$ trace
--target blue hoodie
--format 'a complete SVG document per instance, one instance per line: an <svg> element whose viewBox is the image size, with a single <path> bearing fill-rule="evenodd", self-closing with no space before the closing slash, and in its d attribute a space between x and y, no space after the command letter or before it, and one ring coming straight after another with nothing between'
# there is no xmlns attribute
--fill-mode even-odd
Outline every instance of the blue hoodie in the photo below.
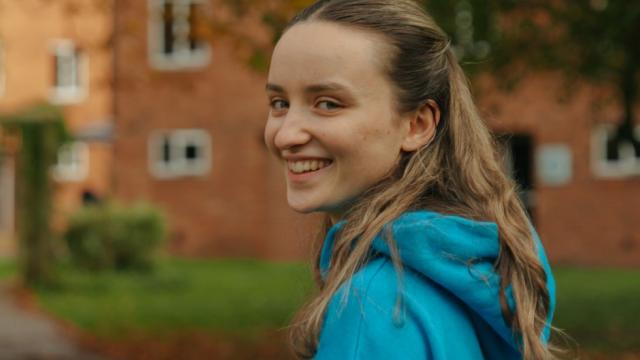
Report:
<svg viewBox="0 0 640 360"><path fill-rule="evenodd" d="M500 278L493 267L499 252L498 229L496 223L475 221L456 216L444 215L429 211L407 212L392 222L393 237L397 244L404 271L400 285L391 260L389 247L381 236L375 238L372 245L374 257L334 294L327 308L315 359L451 359L455 360L474 359L522 359L516 341L503 318L499 298ZM555 306L555 283L540 240L532 228L539 255L546 272L551 305L546 327L541 335L544 342L548 341L551 320ZM332 226L321 249L320 270L324 278L330 266L334 236L344 222ZM506 289L507 300L513 311L514 303L511 288ZM401 294L401 307L397 306L398 294Z"/></svg>

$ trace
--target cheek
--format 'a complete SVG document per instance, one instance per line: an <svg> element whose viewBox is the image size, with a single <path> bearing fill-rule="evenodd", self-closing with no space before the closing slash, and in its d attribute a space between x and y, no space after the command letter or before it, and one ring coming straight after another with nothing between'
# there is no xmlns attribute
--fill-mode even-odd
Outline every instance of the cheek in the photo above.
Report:
<svg viewBox="0 0 640 360"><path fill-rule="evenodd" d="M277 125L272 120L268 120L265 126L264 131L264 140L265 144L269 150L270 152L275 153L274 139L278 129Z"/></svg>
<svg viewBox="0 0 640 360"><path fill-rule="evenodd" d="M385 176L396 165L401 149L401 145L400 138L397 132L392 129L386 128L374 128L361 134L360 141L361 141L360 156L362 163L367 164L370 169L368 173L373 176Z"/></svg>

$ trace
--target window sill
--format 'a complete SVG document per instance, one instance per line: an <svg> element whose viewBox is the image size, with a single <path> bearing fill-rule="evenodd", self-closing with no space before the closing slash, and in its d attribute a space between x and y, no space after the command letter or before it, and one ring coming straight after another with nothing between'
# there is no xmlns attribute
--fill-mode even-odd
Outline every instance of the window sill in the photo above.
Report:
<svg viewBox="0 0 640 360"><path fill-rule="evenodd" d="M76 104L84 101L87 97L87 93L84 89L80 88L69 88L59 89L55 88L50 91L49 100L52 104L57 105L65 105Z"/></svg>
<svg viewBox="0 0 640 360"><path fill-rule="evenodd" d="M209 169L205 168L196 170L185 171L171 170L155 168L151 168L151 173L155 179L160 180L172 180L188 178L201 178L206 177L209 173Z"/></svg>
<svg viewBox="0 0 640 360"><path fill-rule="evenodd" d="M596 164L593 169L593 173L597 179L623 179L636 178L640 177L640 162L636 162L633 164L625 165L600 162Z"/></svg>
<svg viewBox="0 0 640 360"><path fill-rule="evenodd" d="M154 70L165 71L180 71L199 70L208 66L211 60L210 51L208 49L180 56L167 56L162 54L154 53L150 54L150 65Z"/></svg>
<svg viewBox="0 0 640 360"><path fill-rule="evenodd" d="M52 172L52 176L54 181L61 183L74 183L81 182L87 179L87 175L88 175L86 171L81 171L65 170L53 167Z"/></svg>

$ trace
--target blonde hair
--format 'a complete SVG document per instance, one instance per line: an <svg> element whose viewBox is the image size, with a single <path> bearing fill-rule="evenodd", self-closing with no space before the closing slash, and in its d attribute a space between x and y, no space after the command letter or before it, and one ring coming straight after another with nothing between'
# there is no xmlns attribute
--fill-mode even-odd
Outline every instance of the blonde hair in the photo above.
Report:
<svg viewBox="0 0 640 360"><path fill-rule="evenodd" d="M315 274L320 290L298 313L291 326L291 342L297 357L311 358L316 351L323 318L329 302L340 286L347 281L366 263L371 243L387 224L408 210L427 209L446 214L454 214L476 220L496 222L499 229L500 252L494 267L501 277L500 301L504 319L519 336L520 349L525 359L545 359L553 357L548 346L540 339L550 308L550 297L546 284L546 274L538 256L528 218L518 197L513 181L504 173L496 144L481 118L473 101L466 78L452 50L447 36L418 4L410 0L320 0L298 14L290 23L289 28L302 21L326 21L371 31L385 36L392 50L385 71L394 86L398 113L404 113L416 110L428 100L434 100L441 110L441 118L434 141L415 152L402 154L399 164L390 175L361 195L345 215L345 224L335 237L331 265L324 282L319 275L319 247L316 252ZM394 266L401 277L402 267L393 238L386 232L385 238L391 249ZM511 285L517 312L512 313L506 300L505 289ZM331 223L327 220L320 236L324 237Z"/></svg>

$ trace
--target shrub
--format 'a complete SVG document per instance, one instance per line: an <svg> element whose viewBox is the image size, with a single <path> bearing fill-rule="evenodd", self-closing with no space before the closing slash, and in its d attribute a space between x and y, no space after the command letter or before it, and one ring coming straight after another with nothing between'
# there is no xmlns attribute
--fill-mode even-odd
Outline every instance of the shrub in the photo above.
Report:
<svg viewBox="0 0 640 360"><path fill-rule="evenodd" d="M149 269L152 264L153 253L166 237L166 228L164 216L158 209L149 204L139 203L126 207L117 203L107 203L85 206L72 215L65 236L73 263L84 269L95 270L115 269L119 270L134 269Z"/></svg>

